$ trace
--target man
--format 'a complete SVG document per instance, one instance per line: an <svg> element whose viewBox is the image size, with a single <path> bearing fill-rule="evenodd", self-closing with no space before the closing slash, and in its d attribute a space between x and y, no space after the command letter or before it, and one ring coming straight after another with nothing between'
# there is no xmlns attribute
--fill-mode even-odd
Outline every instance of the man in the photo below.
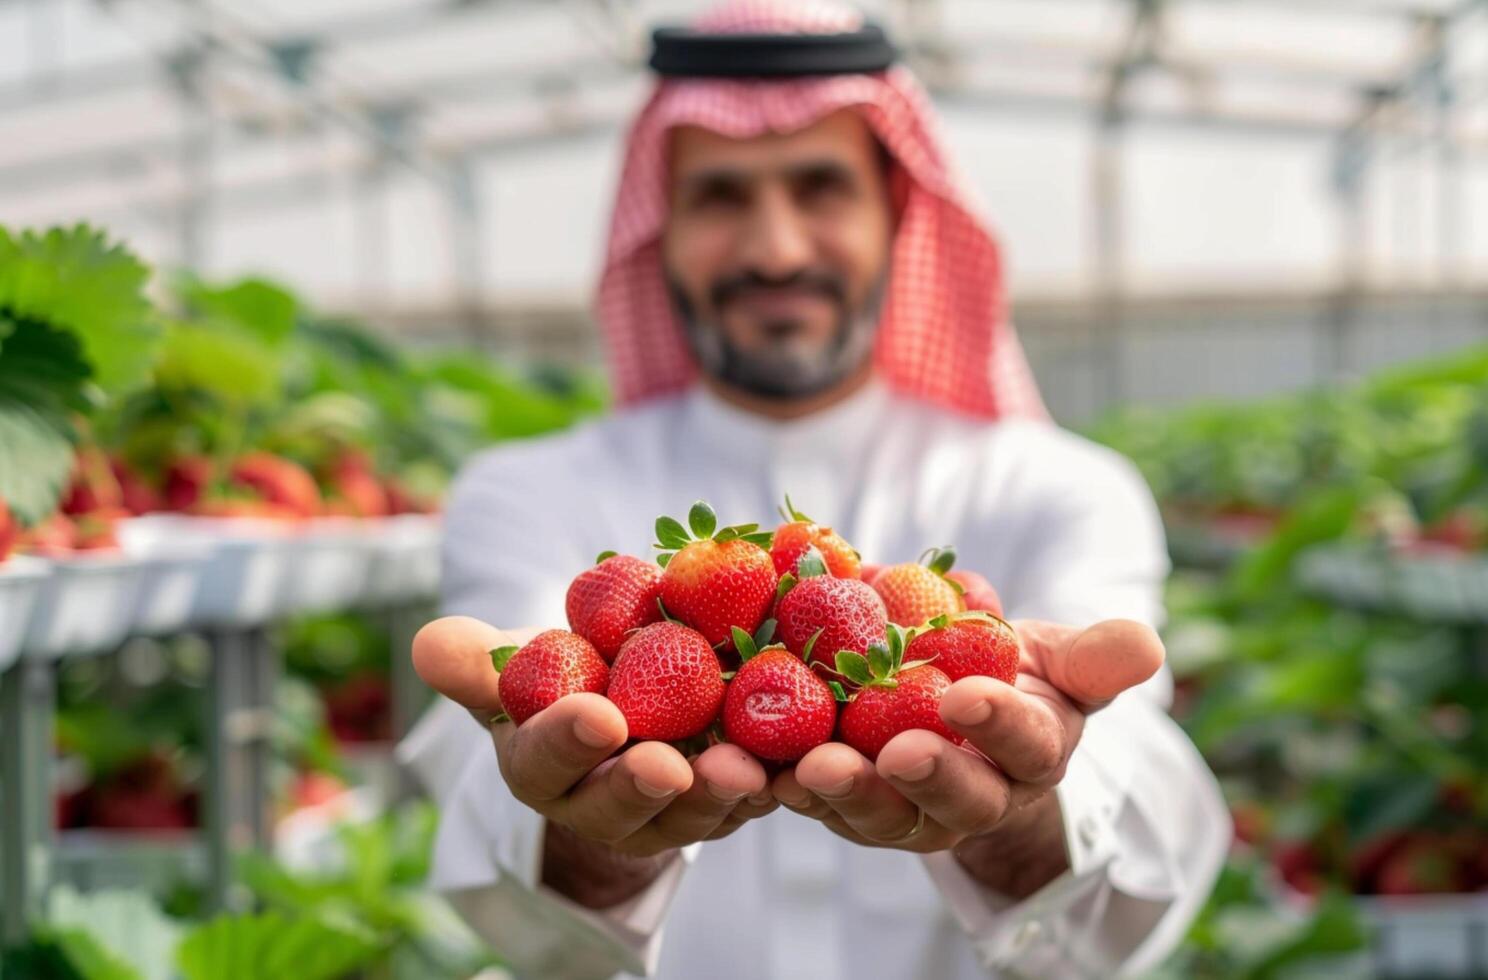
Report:
<svg viewBox="0 0 1488 980"><path fill-rule="evenodd" d="M931 129L927 101L881 37L850 12L829 4L733 2L697 22L692 32L659 32L653 66L664 76L631 131L598 301L620 409L606 420L551 438L504 446L470 463L451 496L447 520L445 618L424 628L413 653L422 676L485 723L500 710L487 650L562 624L566 583L604 548L646 554L653 518L707 498L725 521L764 521L784 494L878 562L911 560L924 546L949 543L996 587L1025 647L1018 687L967 677L945 695L940 713L981 755L920 730L900 734L873 763L843 744L827 744L778 774L726 743L688 760L667 744L626 744L625 720L600 696L572 695L514 729L498 722L487 732L447 707L405 743L403 757L422 769L443 810L433 878L522 975L561 979L641 972L665 978L1108 976L1152 966L1177 943L1212 885L1228 842L1229 822L1211 775L1164 710L1172 689L1154 632L1167 561L1149 492L1127 462L1049 424L1005 316L997 246L966 204Z"/></svg>

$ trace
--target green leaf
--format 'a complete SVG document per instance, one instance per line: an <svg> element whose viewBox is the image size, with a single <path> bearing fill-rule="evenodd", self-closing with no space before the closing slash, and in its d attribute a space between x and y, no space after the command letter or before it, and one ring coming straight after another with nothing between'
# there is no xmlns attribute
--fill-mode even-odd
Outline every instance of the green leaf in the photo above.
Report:
<svg viewBox="0 0 1488 980"><path fill-rule="evenodd" d="M191 312L199 319L223 321L250 336L260 344L272 347L281 345L295 331L298 315L298 302L293 295L281 287L262 279L250 278L222 286L210 285L192 277L185 277L177 285L177 291Z"/></svg>
<svg viewBox="0 0 1488 980"><path fill-rule="evenodd" d="M688 521L694 537L700 540L710 538L717 527L717 517L715 512L706 502L699 500L693 504L689 512Z"/></svg>
<svg viewBox="0 0 1488 980"><path fill-rule="evenodd" d="M887 628L888 651L895 660L902 660L903 653L905 648L905 636L904 629L897 624L890 623Z"/></svg>
<svg viewBox="0 0 1488 980"><path fill-rule="evenodd" d="M934 629L943 629L949 626L952 620L949 614L941 614L928 621L927 625Z"/></svg>
<svg viewBox="0 0 1488 980"><path fill-rule="evenodd" d="M118 973L98 973L85 969L81 971L86 977L119 976L137 977L141 980L172 980L171 957L180 939L181 927L165 915L149 897L137 891L107 890L82 895L65 885L55 889L49 897L47 920L49 926L57 929L85 933L110 960L117 964ZM72 953L71 944L64 942Z"/></svg>
<svg viewBox="0 0 1488 980"><path fill-rule="evenodd" d="M334 925L309 916L291 919L276 911L257 915L219 917L194 929L180 945L176 961L184 980L278 980L288 976L300 980L336 980L371 963L383 948L369 932L348 922Z"/></svg>
<svg viewBox="0 0 1488 980"><path fill-rule="evenodd" d="M659 566L665 569L673 556L674 552L664 551L657 556L656 560Z"/></svg>
<svg viewBox="0 0 1488 980"><path fill-rule="evenodd" d="M802 656L803 660L809 663L815 646L821 635L822 635L826 627L820 627L811 635L803 648Z"/></svg>
<svg viewBox="0 0 1488 980"><path fill-rule="evenodd" d="M766 618L757 628L752 637L757 649L762 649L769 645L774 636L777 625L777 621L773 618Z"/></svg>
<svg viewBox="0 0 1488 980"><path fill-rule="evenodd" d="M738 529L727 527L720 530L713 536L713 540L718 543L724 543L728 541L736 539L739 535Z"/></svg>
<svg viewBox="0 0 1488 980"><path fill-rule="evenodd" d="M797 562L796 570L799 577L803 579L827 574L827 568L821 553L812 545Z"/></svg>
<svg viewBox="0 0 1488 980"><path fill-rule="evenodd" d="M777 585L776 594L776 598L777 602L797 584L797 580L796 576L788 572L781 577Z"/></svg>
<svg viewBox="0 0 1488 980"><path fill-rule="evenodd" d="M9 332L0 351L0 496L24 526L35 524L54 512L70 475L73 461L73 437L72 414L88 408L88 369L77 337L35 321L11 322L0 316L0 324L9 324Z"/></svg>
<svg viewBox="0 0 1488 980"><path fill-rule="evenodd" d="M764 532L758 532L740 535L741 539L745 540L762 548L768 550L771 546L773 539L773 532L768 531Z"/></svg>
<svg viewBox="0 0 1488 980"><path fill-rule="evenodd" d="M840 682L834 680L827 683L833 694L835 700L840 703L844 703L849 700L848 696L843 686Z"/></svg>
<svg viewBox="0 0 1488 980"><path fill-rule="evenodd" d="M869 647L867 658L870 672L874 679L886 679L893 675L893 658L891 652L882 646L876 644Z"/></svg>
<svg viewBox="0 0 1488 980"><path fill-rule="evenodd" d="M835 656L835 664L837 672L848 678L852 682L860 686L868 684L873 680L868 660L860 654L852 651L839 651Z"/></svg>
<svg viewBox="0 0 1488 980"><path fill-rule="evenodd" d="M690 540L686 529L676 520L667 516L661 516L656 520L655 527L657 541L663 546L672 549L679 549L686 546Z"/></svg>
<svg viewBox="0 0 1488 980"><path fill-rule="evenodd" d="M937 573L943 575L953 567L956 559L955 551L948 546L937 550L930 560L929 567Z"/></svg>
<svg viewBox="0 0 1488 980"><path fill-rule="evenodd" d="M800 522L813 523L810 518L796 509L787 493L785 496L785 506L778 511L786 522Z"/></svg>
<svg viewBox="0 0 1488 980"><path fill-rule="evenodd" d="M658 596L657 601L657 605L664 620L671 623L685 625L678 619L673 616L666 607L662 599ZM670 555L662 555L658 560L659 562L663 558L670 558ZM662 562L663 566L666 563Z"/></svg>
<svg viewBox="0 0 1488 980"><path fill-rule="evenodd" d="M166 330L155 369L157 383L166 390L206 392L232 406L267 406L280 396L280 362L276 354L251 337L230 331L208 329L198 325L175 323Z"/></svg>
<svg viewBox="0 0 1488 980"><path fill-rule="evenodd" d="M35 322L69 334L77 340L93 380L106 391L121 393L146 381L157 333L151 307L142 292L149 274L146 266L122 247L110 243L103 232L81 225L68 229L54 228L43 233L25 232L15 235L0 226L0 319ZM0 328L0 342L6 343L4 330Z"/></svg>
<svg viewBox="0 0 1488 980"><path fill-rule="evenodd" d="M595 560L595 564L599 564L612 557L616 557L618 553L612 550L606 550L599 553Z"/></svg>
<svg viewBox="0 0 1488 980"><path fill-rule="evenodd" d="M519 647L512 645L507 645L492 650L490 654L493 666L498 672L503 671L510 660L518 651Z"/></svg>
<svg viewBox="0 0 1488 980"><path fill-rule="evenodd" d="M737 626L731 626L730 630L734 647L740 656L742 662L747 662L757 654L757 649L754 641L747 632Z"/></svg>

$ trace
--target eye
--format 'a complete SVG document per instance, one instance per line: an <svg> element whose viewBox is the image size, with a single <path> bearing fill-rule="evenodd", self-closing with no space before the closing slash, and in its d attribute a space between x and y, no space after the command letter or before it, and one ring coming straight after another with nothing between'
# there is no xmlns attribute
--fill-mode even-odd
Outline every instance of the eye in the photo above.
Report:
<svg viewBox="0 0 1488 980"><path fill-rule="evenodd" d="M796 195L803 201L810 202L850 197L855 192L856 186L850 174L837 167L819 167L807 170L800 174L795 182Z"/></svg>
<svg viewBox="0 0 1488 980"><path fill-rule="evenodd" d="M743 186L736 181L724 180L708 180L697 185L687 197L687 206L694 210L717 210L737 208L747 203L747 194Z"/></svg>

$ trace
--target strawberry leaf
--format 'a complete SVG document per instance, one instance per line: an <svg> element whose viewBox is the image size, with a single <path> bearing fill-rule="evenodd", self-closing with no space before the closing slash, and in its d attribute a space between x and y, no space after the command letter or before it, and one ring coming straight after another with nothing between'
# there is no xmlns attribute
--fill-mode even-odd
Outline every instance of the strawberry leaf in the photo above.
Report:
<svg viewBox="0 0 1488 980"><path fill-rule="evenodd" d="M950 547L938 549L931 557L929 567L938 574L943 575L952 568L956 559L955 551Z"/></svg>
<svg viewBox="0 0 1488 980"><path fill-rule="evenodd" d="M672 549L679 549L686 546L690 540L687 532L677 520L667 516L660 516L655 523L655 529L657 540L662 546Z"/></svg>
<svg viewBox="0 0 1488 980"><path fill-rule="evenodd" d="M752 637L757 649L763 649L769 645L775 633L777 622L774 618L767 618L757 628Z"/></svg>
<svg viewBox="0 0 1488 980"><path fill-rule="evenodd" d="M897 624L890 623L887 629L888 653L896 659L901 660L905 647L905 637L903 628Z"/></svg>
<svg viewBox="0 0 1488 980"><path fill-rule="evenodd" d="M717 517L715 512L706 502L699 500L693 504L688 516L689 526L694 536L698 539L706 539L712 536L717 526Z"/></svg>
<svg viewBox="0 0 1488 980"><path fill-rule="evenodd" d="M788 572L781 577L777 586L776 597L777 602L797 584L797 580L796 576Z"/></svg>
<svg viewBox="0 0 1488 980"><path fill-rule="evenodd" d="M830 681L828 685L832 692L835 700L841 703L846 703L849 699L847 693L839 681Z"/></svg>
<svg viewBox="0 0 1488 980"><path fill-rule="evenodd" d="M773 531L765 531L739 535L742 539L768 550L771 546L773 541Z"/></svg>
<svg viewBox="0 0 1488 980"><path fill-rule="evenodd" d="M825 627L821 627L816 630L808 640L803 649L802 656L803 660L809 662L811 658L812 652L816 643L824 631Z"/></svg>
<svg viewBox="0 0 1488 980"><path fill-rule="evenodd" d="M492 650L490 654L493 666L498 672L503 671L513 656L518 652L519 648L514 645L507 645Z"/></svg>
<svg viewBox="0 0 1488 980"><path fill-rule="evenodd" d="M659 566L665 569L673 556L674 552L664 551L657 556L656 560Z"/></svg>
<svg viewBox="0 0 1488 980"><path fill-rule="evenodd" d="M928 621L927 625L934 629L943 629L949 626L951 622L951 617L947 614L941 614Z"/></svg>
<svg viewBox="0 0 1488 980"><path fill-rule="evenodd" d="M595 560L595 564L600 564L609 558L617 556L617 552L610 550L600 552Z"/></svg>
<svg viewBox="0 0 1488 980"><path fill-rule="evenodd" d="M800 522L813 523L811 518L797 510L791 501L788 494L785 494L785 507L779 511L787 522Z"/></svg>
<svg viewBox="0 0 1488 980"><path fill-rule="evenodd" d="M920 667L928 665L936 658L931 656L930 658L914 660L903 663L900 669L900 673Z"/></svg>
<svg viewBox="0 0 1488 980"><path fill-rule="evenodd" d="M870 670L868 660L860 654L852 651L839 651L835 656L835 663L837 672L859 686L867 685L873 680Z"/></svg>
<svg viewBox="0 0 1488 980"><path fill-rule="evenodd" d="M737 626L731 626L731 633L732 639L736 651L740 656L741 661L746 663L755 656L758 652L754 641L749 634Z"/></svg>
<svg viewBox="0 0 1488 980"><path fill-rule="evenodd" d="M890 651L879 645L874 645L869 647L867 659L870 671L874 679L879 680L886 679L893 674L893 658Z"/></svg>
<svg viewBox="0 0 1488 980"><path fill-rule="evenodd" d="M683 625L681 621L672 616L664 604L662 599L658 596L657 604L663 619L671 623ZM662 555L658 560L671 557L668 555ZM663 566L666 562L662 562Z"/></svg>
<svg viewBox="0 0 1488 980"><path fill-rule="evenodd" d="M713 540L718 543L723 543L740 537L737 528L727 527L720 530L713 536Z"/></svg>
<svg viewBox="0 0 1488 980"><path fill-rule="evenodd" d="M812 545L798 561L796 569L798 576L803 579L827 574L827 568L821 553Z"/></svg>

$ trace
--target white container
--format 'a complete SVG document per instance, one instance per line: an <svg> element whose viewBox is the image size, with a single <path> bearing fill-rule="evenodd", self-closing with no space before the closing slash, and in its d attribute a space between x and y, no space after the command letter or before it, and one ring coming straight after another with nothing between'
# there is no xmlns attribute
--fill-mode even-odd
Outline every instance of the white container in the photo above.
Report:
<svg viewBox="0 0 1488 980"><path fill-rule="evenodd" d="M438 593L441 565L442 521L436 515L401 515L377 521L374 552L367 592L367 603L383 605L434 598Z"/></svg>
<svg viewBox="0 0 1488 980"><path fill-rule="evenodd" d="M56 660L68 655L97 653L117 648L129 636L134 623L147 563L118 551L91 553L85 552L53 560L53 574L44 581L22 646L25 656Z"/></svg>
<svg viewBox="0 0 1488 980"><path fill-rule="evenodd" d="M1374 926L1373 964L1376 974L1383 977L1479 977L1488 975L1488 945L1481 938L1488 934L1488 893L1473 894L1372 897L1358 899L1362 913Z"/></svg>
<svg viewBox="0 0 1488 980"><path fill-rule="evenodd" d="M134 632L144 635L163 635L178 632L190 626L207 565L214 552L214 544L209 538L171 533L175 521L154 515L121 521L116 532L124 552L148 563L140 595Z"/></svg>
<svg viewBox="0 0 1488 980"><path fill-rule="evenodd" d="M198 626L241 628L262 625L282 616L288 607L296 549L294 525L285 522L250 518L215 518L178 515L157 515L146 518L149 535L182 548L204 547L208 552L200 567L200 576L189 621Z"/></svg>
<svg viewBox="0 0 1488 980"><path fill-rule="evenodd" d="M293 571L294 583L289 600L290 610L297 612L329 612L353 608L364 603L374 554L375 536L362 520L351 518L321 518L306 521L297 538L297 553Z"/></svg>
<svg viewBox="0 0 1488 980"><path fill-rule="evenodd" d="M6 670L18 658L36 601L44 582L51 575L51 564L43 560L26 556L13 556L0 563L0 672Z"/></svg>

